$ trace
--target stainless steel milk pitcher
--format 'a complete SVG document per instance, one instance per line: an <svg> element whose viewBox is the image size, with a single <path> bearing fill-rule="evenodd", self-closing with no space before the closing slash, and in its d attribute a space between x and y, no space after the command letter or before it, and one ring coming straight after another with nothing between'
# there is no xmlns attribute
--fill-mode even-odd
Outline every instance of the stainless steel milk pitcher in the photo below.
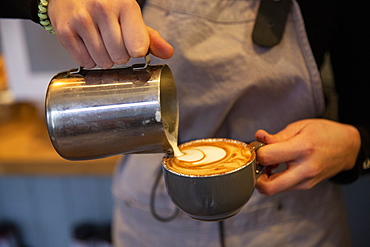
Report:
<svg viewBox="0 0 370 247"><path fill-rule="evenodd" d="M100 158L120 154L143 153L159 153L168 151L171 147L169 139L177 141L178 123L178 108L175 83L170 68L166 65L148 65L150 59L146 59L146 63L141 65L135 65L126 68L98 69L87 70L83 69L62 72L54 76L49 84L46 96L46 119L49 135L54 148L63 158L71 160L79 160Z"/></svg>

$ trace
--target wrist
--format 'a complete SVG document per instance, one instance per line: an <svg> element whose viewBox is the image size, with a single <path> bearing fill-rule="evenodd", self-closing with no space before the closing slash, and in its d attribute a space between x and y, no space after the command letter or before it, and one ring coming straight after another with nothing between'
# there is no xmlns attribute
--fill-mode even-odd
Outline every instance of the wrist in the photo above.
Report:
<svg viewBox="0 0 370 247"><path fill-rule="evenodd" d="M353 156L353 162L349 163L344 171L350 170L354 168L359 162L359 158L361 155L361 143L362 143L361 139L361 135L359 129L352 125L345 125L348 127L349 137L350 135L350 140L348 140L351 144L350 146L354 149L351 149L349 156L352 152Z"/></svg>
<svg viewBox="0 0 370 247"><path fill-rule="evenodd" d="M49 18L48 13L48 7L49 3L48 0L40 0L39 4L38 5L38 12L39 22L43 28L53 34L55 33L53 29L52 24Z"/></svg>
<svg viewBox="0 0 370 247"><path fill-rule="evenodd" d="M357 153L356 160L354 166L348 170L340 172L335 176L331 178L331 181L341 184L346 184L351 183L357 180L360 176L370 172L370 166L369 149L370 145L369 141L370 135L369 131L367 128L360 125L351 126L356 130L359 137L360 146Z"/></svg>

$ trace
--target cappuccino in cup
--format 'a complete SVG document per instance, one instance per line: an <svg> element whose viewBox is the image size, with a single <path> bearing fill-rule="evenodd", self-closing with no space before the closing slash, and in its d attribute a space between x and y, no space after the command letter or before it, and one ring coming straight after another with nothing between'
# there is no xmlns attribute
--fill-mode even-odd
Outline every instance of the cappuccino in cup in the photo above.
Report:
<svg viewBox="0 0 370 247"><path fill-rule="evenodd" d="M258 142L253 142L249 144L234 140L219 138L212 139L204 139L192 141L179 146L180 151L180 155L171 156L169 155L163 159L163 164L162 169L167 191L171 199L181 210L194 219L205 221L217 221L227 219L238 213L251 197L254 190L256 181L263 168L257 162L256 150L265 144Z"/></svg>
<svg viewBox="0 0 370 247"><path fill-rule="evenodd" d="M255 157L250 148L247 144L239 141L227 139L205 139L201 140L197 140L182 144L178 147L182 153L180 156L177 156L165 158L163 163L165 168L177 174L185 176L190 176L203 177L221 175L235 171L250 163Z"/></svg>

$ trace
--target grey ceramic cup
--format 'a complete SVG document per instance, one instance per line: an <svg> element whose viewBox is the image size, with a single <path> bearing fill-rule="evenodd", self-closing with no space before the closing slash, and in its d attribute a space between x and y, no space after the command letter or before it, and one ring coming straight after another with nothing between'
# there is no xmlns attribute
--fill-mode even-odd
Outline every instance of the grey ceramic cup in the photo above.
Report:
<svg viewBox="0 0 370 247"><path fill-rule="evenodd" d="M233 140L225 139L204 139L195 141L200 142L206 142L214 140L231 141L247 147L250 151L252 155L249 161L239 168L225 174L208 176L196 176L179 174L171 170L166 167L166 156L163 160L163 164L162 168L164 176L167 191L173 202L183 211L192 218L203 221L218 221L227 219L237 214L248 201L252 195L255 188L255 184L258 177L264 170L264 166L257 164L256 155L256 150L265 144L258 142L253 142L249 144Z"/></svg>

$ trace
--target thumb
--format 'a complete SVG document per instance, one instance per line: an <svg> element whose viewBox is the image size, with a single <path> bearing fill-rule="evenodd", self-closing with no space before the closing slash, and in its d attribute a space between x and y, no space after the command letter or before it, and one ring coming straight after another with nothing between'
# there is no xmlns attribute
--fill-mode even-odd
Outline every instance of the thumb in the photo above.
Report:
<svg viewBox="0 0 370 247"><path fill-rule="evenodd" d="M298 135L307 124L306 121L298 121L292 123L288 125L282 130L275 134L270 134L264 130L258 130L255 135L256 139L256 140L270 144L287 141L293 138Z"/></svg>
<svg viewBox="0 0 370 247"><path fill-rule="evenodd" d="M155 56L163 59L167 59L173 56L174 50L172 46L159 34L159 32L149 27L147 27L149 33L150 41L150 52Z"/></svg>
<svg viewBox="0 0 370 247"><path fill-rule="evenodd" d="M271 144L275 143L279 141L277 136L275 135L269 134L267 131L263 130L258 130L255 135L256 140L262 142L266 144Z"/></svg>

